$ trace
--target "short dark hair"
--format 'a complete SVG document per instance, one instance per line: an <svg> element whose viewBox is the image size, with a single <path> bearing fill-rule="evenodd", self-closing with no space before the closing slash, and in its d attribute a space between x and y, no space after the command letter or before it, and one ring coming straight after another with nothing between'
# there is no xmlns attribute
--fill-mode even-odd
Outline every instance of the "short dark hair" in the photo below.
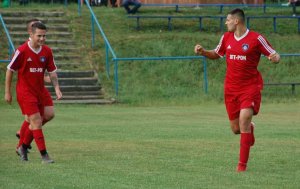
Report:
<svg viewBox="0 0 300 189"><path fill-rule="evenodd" d="M245 22L245 15L243 10L238 8L234 9L228 13L231 15L234 15L238 17L242 22Z"/></svg>
<svg viewBox="0 0 300 189"><path fill-rule="evenodd" d="M32 26L32 32L34 33L36 29L47 30L47 29L46 25L40 22L35 22Z"/></svg>
<svg viewBox="0 0 300 189"><path fill-rule="evenodd" d="M36 18L32 18L34 19L31 19L26 22L27 26L27 30L32 27L32 24L36 22L42 22L38 19Z"/></svg>

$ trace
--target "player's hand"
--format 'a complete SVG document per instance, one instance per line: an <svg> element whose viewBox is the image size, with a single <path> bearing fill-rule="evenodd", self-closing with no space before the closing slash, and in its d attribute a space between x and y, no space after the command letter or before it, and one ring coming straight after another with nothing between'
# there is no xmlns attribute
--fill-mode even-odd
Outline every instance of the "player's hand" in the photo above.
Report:
<svg viewBox="0 0 300 189"><path fill-rule="evenodd" d="M60 90L56 90L56 98L57 96L56 100L60 100L62 98L62 94Z"/></svg>
<svg viewBox="0 0 300 189"><path fill-rule="evenodd" d="M44 82L49 83L51 83L51 80L49 75L44 75Z"/></svg>
<svg viewBox="0 0 300 189"><path fill-rule="evenodd" d="M12 102L12 95L9 93L5 93L5 101L9 104L13 103Z"/></svg>
<svg viewBox="0 0 300 189"><path fill-rule="evenodd" d="M194 48L195 55L196 54L200 54L201 56L204 49L200 44L197 44Z"/></svg>
<svg viewBox="0 0 300 189"><path fill-rule="evenodd" d="M271 62L276 64L279 63L280 59L280 55L277 53L273 53L275 54L271 54L268 58Z"/></svg>

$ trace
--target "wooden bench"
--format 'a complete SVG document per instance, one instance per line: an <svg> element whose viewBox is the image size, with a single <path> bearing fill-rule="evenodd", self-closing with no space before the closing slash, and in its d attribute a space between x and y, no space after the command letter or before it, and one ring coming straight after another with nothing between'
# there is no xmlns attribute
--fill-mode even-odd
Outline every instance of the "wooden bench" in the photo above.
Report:
<svg viewBox="0 0 300 189"><path fill-rule="evenodd" d="M300 82L288 82L286 83L265 83L264 86L291 86L292 88L291 87L292 91L292 93L294 96L295 92L296 85L300 85Z"/></svg>
<svg viewBox="0 0 300 189"><path fill-rule="evenodd" d="M199 21L199 29L201 32L202 28L202 20L205 19L219 19L220 21L220 31L223 31L224 29L224 21L226 18L226 16L185 16L167 15L135 15L131 16L128 16L128 18L135 19L137 24L136 29L140 29L140 19L168 19L168 29L171 30L172 30L172 19L198 19ZM274 32L277 32L277 24L276 20L279 19L298 19L298 31L300 34L300 16L247 16L246 19L246 24L249 29L250 27L250 19L267 19L272 18L273 20L273 26Z"/></svg>

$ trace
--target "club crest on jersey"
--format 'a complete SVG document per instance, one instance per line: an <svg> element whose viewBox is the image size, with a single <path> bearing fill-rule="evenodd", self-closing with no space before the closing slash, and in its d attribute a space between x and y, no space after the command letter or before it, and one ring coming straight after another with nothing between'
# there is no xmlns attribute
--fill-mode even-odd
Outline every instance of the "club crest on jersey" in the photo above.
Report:
<svg viewBox="0 0 300 189"><path fill-rule="evenodd" d="M247 51L249 49L249 45L247 44L243 44L242 47L243 51Z"/></svg>
<svg viewBox="0 0 300 189"><path fill-rule="evenodd" d="M43 64L46 60L46 59L43 55L41 58L40 56L40 60Z"/></svg>

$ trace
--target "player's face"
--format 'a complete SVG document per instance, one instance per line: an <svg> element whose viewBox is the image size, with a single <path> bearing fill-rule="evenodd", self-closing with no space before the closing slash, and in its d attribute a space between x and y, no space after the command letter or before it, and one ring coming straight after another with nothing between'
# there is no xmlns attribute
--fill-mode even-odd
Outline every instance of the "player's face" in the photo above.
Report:
<svg viewBox="0 0 300 189"><path fill-rule="evenodd" d="M230 15L227 15L226 21L225 23L227 26L228 31L230 32L234 32L236 29L237 20L233 15L229 14Z"/></svg>
<svg viewBox="0 0 300 189"><path fill-rule="evenodd" d="M40 46L44 44L46 39L46 30L42 30L37 28L38 29L34 30L36 31L30 34L32 42L34 47L36 47Z"/></svg>

